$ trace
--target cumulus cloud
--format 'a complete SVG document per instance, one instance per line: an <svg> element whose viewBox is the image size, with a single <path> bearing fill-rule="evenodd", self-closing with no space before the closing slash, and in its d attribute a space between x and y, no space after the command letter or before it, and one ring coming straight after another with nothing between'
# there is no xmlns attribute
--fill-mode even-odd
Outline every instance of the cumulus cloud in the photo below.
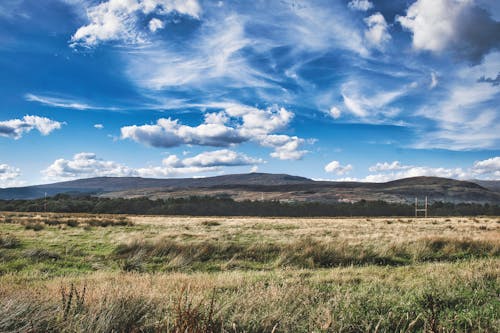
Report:
<svg viewBox="0 0 500 333"><path fill-rule="evenodd" d="M266 147L270 147L275 150L269 156L282 160L298 160L300 159L309 152L306 150L300 150L300 146L304 144L307 141L303 139L296 136L280 135L267 135L260 137L259 142L262 146Z"/></svg>
<svg viewBox="0 0 500 333"><path fill-rule="evenodd" d="M439 53L447 50L459 58L475 63L480 62L487 53L500 47L500 23L494 20L486 10L477 6L474 1L466 0L418 0L409 7L405 16L398 16L397 20L402 26L413 34L413 47L417 50L425 50Z"/></svg>
<svg viewBox="0 0 500 333"><path fill-rule="evenodd" d="M369 168L369 172L377 172L366 177L361 181L374 182L384 182L404 178L422 176L430 176L441 177L465 180L477 178L482 179L491 179L496 180L500 179L500 158L499 156L476 162L469 168L450 168L407 165L402 164L398 161L388 162L380 162Z"/></svg>
<svg viewBox="0 0 500 333"><path fill-rule="evenodd" d="M22 184L23 183L17 179L21 176L21 172L19 168L13 167L6 164L0 164L0 187L6 187L17 186Z"/></svg>
<svg viewBox="0 0 500 333"><path fill-rule="evenodd" d="M398 179L405 178L423 176L429 176L450 178L459 179L468 179L469 174L461 168L436 168L424 166L417 166L403 165L400 169L384 170L389 172L383 172L369 175L363 179L363 181L372 182L385 182Z"/></svg>
<svg viewBox="0 0 500 333"><path fill-rule="evenodd" d="M348 6L350 9L362 11L366 11L374 7L372 3L370 1L366 0L353 0L348 3Z"/></svg>
<svg viewBox="0 0 500 333"><path fill-rule="evenodd" d="M104 125L102 124L96 124L95 123L94 128L99 129L103 129L104 127Z"/></svg>
<svg viewBox="0 0 500 333"><path fill-rule="evenodd" d="M75 154L71 160L62 159L58 159L51 164L48 168L42 171L45 178L54 180L63 179L85 178L103 176L117 177L134 175L134 170L121 164L111 161L106 161L98 158L95 153L82 152L82 153Z"/></svg>
<svg viewBox="0 0 500 333"><path fill-rule="evenodd" d="M485 177L489 179L500 180L500 156L495 157L480 161L476 161L473 166L472 171L474 176L483 178Z"/></svg>
<svg viewBox="0 0 500 333"><path fill-rule="evenodd" d="M160 29L163 29L164 27L164 22L156 18L152 18L154 19L151 19L148 25L149 29L151 32L155 32Z"/></svg>
<svg viewBox="0 0 500 333"><path fill-rule="evenodd" d="M384 163L379 162L369 168L369 171L374 172L382 171L397 170L406 169L410 167L408 166L403 165L398 161L394 161L390 163L388 162L382 162Z"/></svg>
<svg viewBox="0 0 500 333"><path fill-rule="evenodd" d="M193 157L183 159L182 161L178 160L170 165L172 166L199 167L229 166L241 166L246 165L259 164L265 162L261 159L252 158L244 154L240 153L231 150L225 149L220 150L205 152L199 154Z"/></svg>
<svg viewBox="0 0 500 333"><path fill-rule="evenodd" d="M341 114L341 110L337 107L336 106L332 106L329 111L329 114L335 119L336 119L340 118Z"/></svg>
<svg viewBox="0 0 500 333"><path fill-rule="evenodd" d="M197 126L182 125L177 119L165 118L158 119L157 124L136 126L136 125L121 127L121 139L130 139L149 146L166 148L188 144L204 146L226 147L248 141L252 141L266 147L270 147L275 150L270 156L282 159L300 159L307 151L298 149L306 141L300 138L273 134L277 131L286 127L293 118L293 113L283 108L273 106L266 109L262 109L236 104L226 104L223 111L218 112L206 113L204 122Z"/></svg>
<svg viewBox="0 0 500 333"><path fill-rule="evenodd" d="M388 31L388 25L384 17L381 13L378 12L364 19L364 21L368 28L364 34L367 41L372 45L380 49L382 49L385 44L391 39L391 37Z"/></svg>
<svg viewBox="0 0 500 333"><path fill-rule="evenodd" d="M339 161L333 160L324 167L325 172L331 173L335 173L338 175L343 175L350 172L353 168L350 164L344 165L346 166L341 165Z"/></svg>
<svg viewBox="0 0 500 333"><path fill-rule="evenodd" d="M107 161L99 158L93 153L79 153L73 156L71 160L62 159L58 159L51 164L48 168L41 172L47 180L58 180L107 176L108 177L122 177L126 176L135 177L172 177L182 175L221 171L223 167L229 167L251 165L264 163L263 159L258 159L230 150L224 149L208 152L204 152L192 157L182 159L175 155L170 155L163 159L161 166L149 166L141 168L132 168L122 164L112 161Z"/></svg>
<svg viewBox="0 0 500 333"><path fill-rule="evenodd" d="M141 42L143 39L143 30L140 25L142 21L140 16L144 17L153 13L157 15L166 15L173 12L198 18L201 13L201 9L197 0L109 0L92 5L87 8L87 16L89 23L79 28L74 34L71 39L71 46L78 46L91 47L105 41L122 40L128 42ZM153 24L154 30L151 28L151 20L148 27L152 31L159 29L158 25L155 20Z"/></svg>
<svg viewBox="0 0 500 333"><path fill-rule="evenodd" d="M0 136L16 139L20 139L24 134L29 132L33 130L38 130L41 134L45 136L49 134L53 131L61 128L64 123L52 120L48 118L30 115L26 115L21 119L13 119L4 121L0 121Z"/></svg>
<svg viewBox="0 0 500 333"><path fill-rule="evenodd" d="M205 119L204 123L194 127L180 124L178 120L173 120L170 118L162 118L158 119L156 124L152 125L132 126L121 127L121 134L123 139L131 139L137 142L152 146L165 148L178 146L184 144L189 144L205 146L212 146L221 147L243 142L249 139L240 134L238 130L220 123L213 123L209 113Z"/></svg>

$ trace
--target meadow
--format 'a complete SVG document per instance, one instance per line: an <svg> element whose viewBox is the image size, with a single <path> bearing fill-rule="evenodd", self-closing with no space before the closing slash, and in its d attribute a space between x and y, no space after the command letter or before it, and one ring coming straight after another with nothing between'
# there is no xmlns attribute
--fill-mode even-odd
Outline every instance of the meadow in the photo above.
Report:
<svg viewBox="0 0 500 333"><path fill-rule="evenodd" d="M245 217L182 217L70 214L1 213L0 218L0 332L380 332L498 332L500 325L500 217L403 218L267 218Z"/></svg>

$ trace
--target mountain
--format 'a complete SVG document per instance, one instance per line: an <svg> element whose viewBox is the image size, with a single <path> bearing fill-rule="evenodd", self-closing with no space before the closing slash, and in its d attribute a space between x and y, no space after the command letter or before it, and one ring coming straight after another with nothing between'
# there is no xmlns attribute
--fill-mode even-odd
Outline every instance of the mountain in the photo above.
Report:
<svg viewBox="0 0 500 333"><path fill-rule="evenodd" d="M184 197L195 195L204 195L224 197L230 197L236 200L268 200L334 202L343 201L376 200L385 200L391 202L413 202L416 196L422 201L426 195L432 201L491 203L500 203L500 193L484 187L476 183L436 177L415 177L380 183L316 181L307 178L282 174L251 173L249 174L237 174L203 178L189 178L159 179L132 177L102 177L24 187L0 189L0 199L28 199L44 197L45 193L50 196L61 193L78 194L89 194L106 197L120 197L127 198L144 196L152 198Z"/></svg>
<svg viewBox="0 0 500 333"><path fill-rule="evenodd" d="M496 192L500 192L500 181L498 180L471 180L471 182L475 183L483 187Z"/></svg>

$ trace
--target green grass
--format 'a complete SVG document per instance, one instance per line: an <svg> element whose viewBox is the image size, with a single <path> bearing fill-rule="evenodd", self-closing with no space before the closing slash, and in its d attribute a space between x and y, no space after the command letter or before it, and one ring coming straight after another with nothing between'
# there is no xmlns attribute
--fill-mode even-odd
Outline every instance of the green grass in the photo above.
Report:
<svg viewBox="0 0 500 333"><path fill-rule="evenodd" d="M0 332L330 332L498 332L500 307L500 245L497 220L397 220L387 223L387 219L355 221L344 220L188 219L171 218L161 223L137 217L138 224L122 218L123 223L95 223L94 227L88 221L114 221L113 217L57 216L39 230L24 227L28 223L43 223L31 215L10 218L8 223L0 223ZM487 228L477 228L479 222Z"/></svg>

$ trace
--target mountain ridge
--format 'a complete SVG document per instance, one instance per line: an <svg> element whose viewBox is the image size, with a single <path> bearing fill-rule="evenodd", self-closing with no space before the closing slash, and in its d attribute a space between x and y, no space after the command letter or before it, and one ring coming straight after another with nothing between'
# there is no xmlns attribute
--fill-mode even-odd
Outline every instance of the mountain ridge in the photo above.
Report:
<svg viewBox="0 0 500 333"><path fill-rule="evenodd" d="M95 177L38 185L0 189L0 199L31 199L43 197L46 193L50 196L63 193L76 194L89 194L108 197L122 197L126 198L144 196L155 198L160 198L196 195L205 195L228 196L238 200L258 200L263 197L270 200L307 201L317 201L328 202L340 201L373 200L379 199L396 202L403 202L411 200L416 196L426 196L435 201L495 203L500 202L500 192L482 186L475 182L436 177L417 177L405 178L382 183L356 182L318 181L304 177L285 174L255 173L234 174L200 178L167 178L163 179L134 177ZM486 184L493 188L495 181L490 181Z"/></svg>

